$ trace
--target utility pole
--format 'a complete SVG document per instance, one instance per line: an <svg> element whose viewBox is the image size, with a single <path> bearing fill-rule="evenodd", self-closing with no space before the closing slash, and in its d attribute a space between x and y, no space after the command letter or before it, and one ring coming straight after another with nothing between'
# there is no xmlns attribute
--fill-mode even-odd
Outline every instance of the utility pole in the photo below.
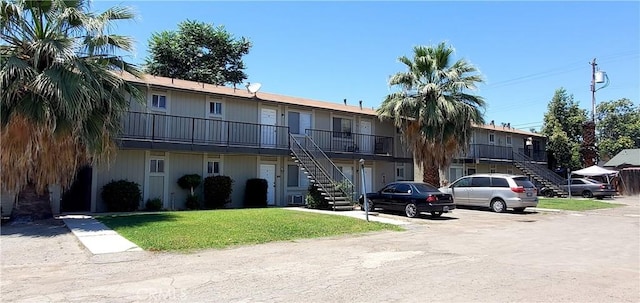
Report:
<svg viewBox="0 0 640 303"><path fill-rule="evenodd" d="M596 62L596 58L594 58L592 62L590 64L592 67L592 79L591 83L592 103L592 115L591 120L595 123L596 100L595 96L596 88L595 89L596 81L596 68L597 64Z"/></svg>

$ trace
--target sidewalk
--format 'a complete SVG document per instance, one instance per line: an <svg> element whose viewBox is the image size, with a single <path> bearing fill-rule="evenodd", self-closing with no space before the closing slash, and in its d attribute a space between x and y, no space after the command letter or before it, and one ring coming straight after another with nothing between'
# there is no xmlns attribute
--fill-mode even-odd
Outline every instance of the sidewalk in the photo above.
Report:
<svg viewBox="0 0 640 303"><path fill-rule="evenodd" d="M335 215L339 215L351 217L366 220L365 212L359 210L347 211L336 211L324 210L310 209L302 207L286 207L282 209L310 212L326 214ZM410 222L402 221L378 216L377 212L370 212L369 215L369 221L385 223L396 225L407 225L411 224Z"/></svg>
<svg viewBox="0 0 640 303"><path fill-rule="evenodd" d="M90 252L94 254L101 254L121 252L132 251L143 251L140 247L126 239L100 222L90 216L82 215L66 215L60 217L71 231Z"/></svg>

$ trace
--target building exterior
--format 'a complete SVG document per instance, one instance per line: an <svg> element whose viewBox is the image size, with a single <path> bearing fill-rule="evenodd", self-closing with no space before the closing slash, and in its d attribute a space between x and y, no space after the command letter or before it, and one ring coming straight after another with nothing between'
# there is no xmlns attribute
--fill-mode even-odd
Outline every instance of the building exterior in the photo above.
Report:
<svg viewBox="0 0 640 303"><path fill-rule="evenodd" d="M141 208L148 199L160 198L165 209L184 209L188 191L178 187L177 180L185 174L198 174L204 177L215 175L229 175L234 181L230 207L238 208L243 206L245 183L250 178L262 178L268 181L268 204L276 206L303 204L310 178L326 186L334 181L351 183L351 194L354 199L361 189L361 172L358 161L365 159L365 183L367 191L377 190L388 182L400 180L422 179L420 171L414 167L411 153L401 140L399 132L390 121L380 121L373 109L339 103L331 103L261 92L251 93L246 89L239 89L148 75L141 80L124 74L125 79L138 85L146 97L147 105L132 102L130 109L123 117L118 153L109 165L83 169L78 176L83 185L69 191L76 191L66 199L58 190L51 193L54 212L83 211L100 212L107 211L100 194L103 186L113 180L125 179L139 184L143 194ZM507 125L497 126L493 124L476 127L469 152L459 157L446 172L449 182L467 174L486 172L519 173L514 165L514 156L526 154L542 165L546 164L545 139L542 135L514 129ZM330 194L336 205L341 198ZM346 202L342 209L351 209Z"/></svg>

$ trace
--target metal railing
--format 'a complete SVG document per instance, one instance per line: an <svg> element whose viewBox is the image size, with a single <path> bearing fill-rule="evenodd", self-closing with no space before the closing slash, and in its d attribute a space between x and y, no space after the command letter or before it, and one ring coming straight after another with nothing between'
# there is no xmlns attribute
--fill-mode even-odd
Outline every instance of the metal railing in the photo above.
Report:
<svg viewBox="0 0 640 303"><path fill-rule="evenodd" d="M547 155L546 151L542 150L536 150L530 149L518 148L518 153L522 154L537 162L547 162Z"/></svg>
<svg viewBox="0 0 640 303"><path fill-rule="evenodd" d="M296 158L303 167L311 176L315 181L314 183L317 185L326 193L332 198L334 198L331 191L327 187L328 184L332 184L330 178L326 172L316 163L312 157L308 152L296 138L292 135L290 135L291 145L291 151Z"/></svg>
<svg viewBox="0 0 640 303"><path fill-rule="evenodd" d="M514 160L514 153L518 152L529 157L532 161L539 162L547 162L546 152L542 150L526 150L522 147L516 152L512 146L503 146L487 144L470 144L468 152L464 156L465 158L478 159L512 160Z"/></svg>
<svg viewBox="0 0 640 303"><path fill-rule="evenodd" d="M122 131L119 138L158 142L173 142L204 145L237 146L263 148L276 148L285 149L289 148L289 128L285 126L279 126L220 120L178 116L151 113L135 112L127 112L122 118Z"/></svg>
<svg viewBox="0 0 640 303"><path fill-rule="evenodd" d="M337 189L343 192L346 197L352 202L356 201L354 184L335 164L316 143L310 136L306 135L305 138L304 148L323 171L324 170Z"/></svg>
<svg viewBox="0 0 640 303"><path fill-rule="evenodd" d="M393 138L391 137L345 132L330 131L313 129L306 129L306 135L312 138L320 148L328 152L354 153L359 154L380 155L393 156Z"/></svg>
<svg viewBox="0 0 640 303"><path fill-rule="evenodd" d="M534 163L533 164L534 160L521 153L514 152L514 162L515 162L523 167L555 185L559 185L566 184L566 180L554 172L538 164Z"/></svg>

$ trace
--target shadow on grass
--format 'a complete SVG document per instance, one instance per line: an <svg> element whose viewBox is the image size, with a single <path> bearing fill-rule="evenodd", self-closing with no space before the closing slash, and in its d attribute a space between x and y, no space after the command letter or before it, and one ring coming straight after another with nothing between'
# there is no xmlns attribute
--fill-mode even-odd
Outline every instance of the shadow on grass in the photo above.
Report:
<svg viewBox="0 0 640 303"><path fill-rule="evenodd" d="M137 227L146 225L152 223L159 222L176 221L178 220L178 216L172 213L150 213L138 214L132 213L134 214L119 214L101 215L95 217L97 220L111 228L126 227Z"/></svg>
<svg viewBox="0 0 640 303"><path fill-rule="evenodd" d="M28 222L10 222L3 223L0 232L1 236L13 236L36 237L43 237L48 238L70 233L70 230L65 225L63 221L59 219L49 219L45 220L39 220Z"/></svg>

